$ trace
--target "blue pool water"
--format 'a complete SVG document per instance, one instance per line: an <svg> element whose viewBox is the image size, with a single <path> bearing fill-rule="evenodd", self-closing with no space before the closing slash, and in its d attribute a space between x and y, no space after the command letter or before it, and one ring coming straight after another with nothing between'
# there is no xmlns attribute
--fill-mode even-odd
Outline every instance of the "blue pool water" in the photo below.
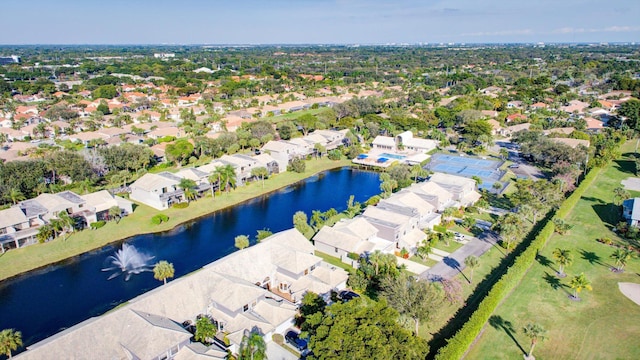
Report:
<svg viewBox="0 0 640 360"><path fill-rule="evenodd" d="M395 159L400 160L402 160L406 158L406 156L393 154L385 153L383 153L379 155L379 157Z"/></svg>

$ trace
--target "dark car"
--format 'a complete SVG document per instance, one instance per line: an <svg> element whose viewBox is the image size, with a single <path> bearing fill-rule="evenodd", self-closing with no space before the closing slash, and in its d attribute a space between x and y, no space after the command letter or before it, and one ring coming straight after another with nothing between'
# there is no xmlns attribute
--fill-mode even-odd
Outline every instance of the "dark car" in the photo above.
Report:
<svg viewBox="0 0 640 360"><path fill-rule="evenodd" d="M307 340L300 338L298 333L292 330L291 330L286 333L285 338L287 342L293 346L299 351L303 351L307 349Z"/></svg>
<svg viewBox="0 0 640 360"><path fill-rule="evenodd" d="M356 298L358 298L361 296L360 295L352 291L348 290L343 290L338 294L338 298L344 302L346 302Z"/></svg>

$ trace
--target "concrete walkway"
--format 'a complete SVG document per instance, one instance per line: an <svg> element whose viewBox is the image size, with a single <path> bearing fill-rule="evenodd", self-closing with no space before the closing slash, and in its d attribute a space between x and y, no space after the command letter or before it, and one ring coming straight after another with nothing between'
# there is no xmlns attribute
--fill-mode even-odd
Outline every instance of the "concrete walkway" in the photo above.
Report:
<svg viewBox="0 0 640 360"><path fill-rule="evenodd" d="M267 349L266 353L268 360L296 360L301 357L295 355L283 348L283 347L272 341L268 341L266 344Z"/></svg>
<svg viewBox="0 0 640 360"><path fill-rule="evenodd" d="M618 283L619 289L621 293L634 302L638 305L640 305L640 284L634 283L630 283L627 282L623 283Z"/></svg>
<svg viewBox="0 0 640 360"><path fill-rule="evenodd" d="M429 267L413 261L399 257L396 257L399 265L406 265L406 270L414 274L419 274L423 273L429 269Z"/></svg>
<svg viewBox="0 0 640 360"><path fill-rule="evenodd" d="M498 242L498 235L491 231L486 231L481 234L479 238L471 238L469 242L445 258L440 262L426 271L420 274L421 278L432 280L442 279L440 278L451 279L465 268L464 259L470 255L479 256L483 254Z"/></svg>

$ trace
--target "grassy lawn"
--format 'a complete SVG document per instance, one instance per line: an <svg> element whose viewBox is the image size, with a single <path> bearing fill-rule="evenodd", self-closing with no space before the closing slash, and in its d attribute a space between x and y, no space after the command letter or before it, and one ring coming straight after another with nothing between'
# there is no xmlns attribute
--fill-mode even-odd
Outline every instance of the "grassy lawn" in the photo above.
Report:
<svg viewBox="0 0 640 360"><path fill-rule="evenodd" d="M59 238L44 244L37 244L18 249L12 250L0 255L0 280L8 278L24 272L51 264L135 235L170 230L180 224L206 215L218 210L238 204L260 195L277 190L304 179L321 171L351 165L350 160L332 161L325 158L307 161L306 171L302 174L287 172L274 176L264 182L264 189L260 181L253 182L233 190L229 193L224 193L213 198L209 196L191 203L187 209L177 209L171 208L163 211L159 211L144 205L137 206L132 214L118 223L110 222L100 229L80 231L70 235L67 239ZM150 218L159 213L164 213L169 217L169 221L158 225L151 224Z"/></svg>
<svg viewBox="0 0 640 360"><path fill-rule="evenodd" d="M348 272L351 273L355 271L355 269L349 265L344 263L339 259L322 252L316 251L315 250L315 255L322 258L324 261L334 266L342 268Z"/></svg>
<svg viewBox="0 0 640 360"><path fill-rule="evenodd" d="M319 107L321 108L305 110L293 112L266 118L269 121L273 123L278 123L283 121L287 121L299 118L303 115L308 114L315 115L329 110L327 108Z"/></svg>
<svg viewBox="0 0 640 360"><path fill-rule="evenodd" d="M409 260L426 266L431 267L432 267L438 263L439 262L430 258L424 259L424 260L420 257L416 255L415 255L411 257L410 256Z"/></svg>
<svg viewBox="0 0 640 360"><path fill-rule="evenodd" d="M457 250L461 247L463 246L463 244L455 241L456 240L452 240L449 242L449 246L447 246L445 242L441 241L437 243L434 247L434 248L451 253L452 253Z"/></svg>
<svg viewBox="0 0 640 360"><path fill-rule="evenodd" d="M477 287L490 272L500 261L504 255L501 249L494 247L480 257L479 265L474 271L471 284L469 284L468 279L471 275L468 269L464 274L459 274L454 278L461 284L464 302L467 303L475 300L478 293L483 293L488 289L477 289ZM428 322L421 323L420 328L420 336L428 340L432 340L442 329L446 327L449 321L459 309L463 307L463 304L453 305L446 303L439 311L433 315L433 319Z"/></svg>
<svg viewBox="0 0 640 360"><path fill-rule="evenodd" d="M640 261L636 259L629 263L622 274L610 272L612 247L596 242L596 238L607 237L621 242L609 228L619 221L619 209L612 204L613 189L619 185L621 180L633 175L633 163L624 158L605 168L566 219L574 227L568 235L562 236L555 234L540 254L539 261L534 264L521 283L510 296L505 299L495 312L494 319L512 324L512 339L502 326L488 324L467 355L467 359L512 359L522 357L523 349L528 350L530 342L522 333L522 327L529 322L536 322L548 330L548 339L537 346L534 355L541 359L640 359L640 347L637 342L640 337L640 307L621 294L618 289L618 282L640 282ZM556 266L553 262L552 253L555 248L571 249L574 259L573 264L565 270L568 275L566 279L558 279L555 275ZM583 301L575 302L568 299L568 294L571 290L567 285L573 275L584 273L592 283L593 291L583 291L580 295ZM625 144L622 152L631 151L636 142Z"/></svg>

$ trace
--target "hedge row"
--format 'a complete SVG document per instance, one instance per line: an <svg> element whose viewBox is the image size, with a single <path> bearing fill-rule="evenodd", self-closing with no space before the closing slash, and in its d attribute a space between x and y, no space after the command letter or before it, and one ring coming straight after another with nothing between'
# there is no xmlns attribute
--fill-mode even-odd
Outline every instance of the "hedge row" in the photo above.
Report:
<svg viewBox="0 0 640 360"><path fill-rule="evenodd" d="M461 359L480 332L502 300L518 285L535 260L539 250L544 247L554 231L554 225L550 216L545 218L546 223L531 243L520 255L516 257L513 264L500 279L496 282L470 318L452 338L448 340L448 344L440 349L436 355L436 359ZM600 172L600 169L593 169L584 179L576 190L562 204L555 214L559 219L567 216Z"/></svg>

